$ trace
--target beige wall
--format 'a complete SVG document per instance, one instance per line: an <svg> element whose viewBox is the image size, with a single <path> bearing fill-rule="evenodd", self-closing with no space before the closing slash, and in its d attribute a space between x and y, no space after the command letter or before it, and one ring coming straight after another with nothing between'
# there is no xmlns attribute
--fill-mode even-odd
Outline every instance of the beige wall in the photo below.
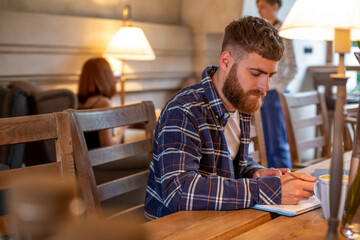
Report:
<svg viewBox="0 0 360 240"><path fill-rule="evenodd" d="M0 0L0 10L20 11L24 12L41 13L76 16L116 19L122 19L122 10L126 4L130 4L132 7L133 20L145 22L169 24L180 24L180 12L181 0Z"/></svg>
<svg viewBox="0 0 360 240"><path fill-rule="evenodd" d="M197 76L200 76L205 66L210 65L218 65L219 58L221 51L221 46L224 29L231 21L239 18L242 14L243 0L182 0L182 4L181 17L183 24L191 26L194 36L194 56L193 63L194 71Z"/></svg>
<svg viewBox="0 0 360 240"><path fill-rule="evenodd" d="M243 0L182 0L181 10L181 14L182 22L191 26L195 32L218 33L223 33L224 29L228 23L240 17L242 13Z"/></svg>
<svg viewBox="0 0 360 240"><path fill-rule="evenodd" d="M217 65L224 28L232 20L241 16L243 0L89 0L0 0L0 84L5 84L13 80L26 80L35 82L46 89L55 88L67 88L76 92L78 77L83 63L89 58L102 55L107 44L115 32L122 24L122 9L127 4L131 4L134 25L142 27L152 46L157 57L155 61L127 62L125 66L126 84L126 104L142 100L154 99L156 107L161 108L169 97L180 88L184 79L195 74L199 76L206 66L212 64Z"/></svg>
<svg viewBox="0 0 360 240"><path fill-rule="evenodd" d="M102 56L105 49L114 34L123 24L120 20L67 16L22 12L0 11L0 84L6 84L10 81L17 80L33 81L45 89L66 88L76 92L79 74L83 63L88 59L92 57ZM192 34L190 28L174 25L169 25L139 22L134 22L134 26L142 27L156 54L156 61L125 61L126 91L126 103L137 102L143 100L154 100L156 107L161 108L170 95L179 89L185 77L192 75L192 59L193 55Z"/></svg>

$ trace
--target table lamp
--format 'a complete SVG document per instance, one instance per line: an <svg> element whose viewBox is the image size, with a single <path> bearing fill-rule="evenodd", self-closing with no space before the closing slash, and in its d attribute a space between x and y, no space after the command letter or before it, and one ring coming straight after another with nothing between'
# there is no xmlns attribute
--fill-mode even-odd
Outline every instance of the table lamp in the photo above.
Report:
<svg viewBox="0 0 360 240"><path fill-rule="evenodd" d="M344 59L345 53L350 52L351 41L360 40L360 0L297 0L290 11L279 31L280 36L285 38L305 40L325 40L334 42L334 51L339 54L339 62L336 74L330 76L338 81L335 108L334 131L333 152L332 156L330 173L331 177L330 182L330 217L328 220L328 227L327 239L338 239L337 229L338 225L337 215L339 206L343 169L343 160L342 131L344 122L343 109L346 99L346 81Z"/></svg>
<svg viewBox="0 0 360 240"><path fill-rule="evenodd" d="M131 6L127 5L123 11L123 26L119 29L110 42L105 52L105 57L110 58L108 57L119 59L121 62L121 104L124 105L125 103L125 70L125 60L153 60L156 58L153 50L142 29L132 25L132 21Z"/></svg>

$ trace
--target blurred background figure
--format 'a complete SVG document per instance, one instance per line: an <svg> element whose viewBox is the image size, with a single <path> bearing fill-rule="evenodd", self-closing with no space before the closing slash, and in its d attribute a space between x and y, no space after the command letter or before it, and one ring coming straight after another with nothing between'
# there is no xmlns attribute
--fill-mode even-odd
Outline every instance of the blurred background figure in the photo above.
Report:
<svg viewBox="0 0 360 240"><path fill-rule="evenodd" d="M277 73L270 81L270 88L266 96L263 101L263 105L261 111L265 139L266 151L268 167L283 168L292 168L292 164L287 139L286 131L279 98L278 93L286 91L287 86L294 77L297 71L296 61L293 48L292 41L288 39L284 39L285 50L283 56L278 65ZM278 11L282 4L282 0L256 0L257 5L260 16L279 30L281 23L277 16Z"/></svg>
<svg viewBox="0 0 360 240"><path fill-rule="evenodd" d="M94 58L87 60L83 66L79 81L78 91L79 109L89 109L111 107L112 105L112 99L116 92L116 82L109 62L104 58ZM120 143L124 129L120 127L114 136L113 130L109 129L97 132L92 132L86 133L85 137L86 139L88 148L90 149L102 146L108 146Z"/></svg>

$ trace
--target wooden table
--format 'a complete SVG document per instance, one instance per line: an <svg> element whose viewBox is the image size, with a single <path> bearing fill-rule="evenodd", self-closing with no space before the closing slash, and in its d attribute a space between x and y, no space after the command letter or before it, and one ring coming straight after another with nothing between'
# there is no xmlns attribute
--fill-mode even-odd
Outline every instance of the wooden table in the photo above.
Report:
<svg viewBox="0 0 360 240"><path fill-rule="evenodd" d="M318 209L293 217L280 216L264 224L239 235L231 240L244 240L248 239L251 240L258 239L265 240L267 239L272 240L276 239L277 240L289 239L294 240L294 239L319 240L324 239L327 233L328 227L328 222L323 217L322 209L318 207ZM348 239L342 236L341 236L341 239Z"/></svg>
<svg viewBox="0 0 360 240"><path fill-rule="evenodd" d="M329 159L312 165L305 168L300 169L295 172L302 172L310 174L314 172L316 168L317 169L329 169L330 167L330 163L331 159ZM349 151L345 153L343 158L344 164L343 168L345 169L349 169L352 151Z"/></svg>
<svg viewBox="0 0 360 240"><path fill-rule="evenodd" d="M149 240L164 239L230 239L250 230L267 222L271 221L271 213L249 209L242 209L244 210L228 211L180 211L158 219L148 222L143 225L148 234Z"/></svg>
<svg viewBox="0 0 360 240"><path fill-rule="evenodd" d="M280 216L267 212L250 209L246 209L234 211L181 211L143 224L149 236L149 240L164 239L186 239L190 238L195 239L269 239L323 239L327 232L327 222L323 217L322 209L321 208L293 217ZM330 167L330 159L297 171L311 174L316 169L325 169ZM344 156L344 169L348 169L350 164L351 152L347 152Z"/></svg>

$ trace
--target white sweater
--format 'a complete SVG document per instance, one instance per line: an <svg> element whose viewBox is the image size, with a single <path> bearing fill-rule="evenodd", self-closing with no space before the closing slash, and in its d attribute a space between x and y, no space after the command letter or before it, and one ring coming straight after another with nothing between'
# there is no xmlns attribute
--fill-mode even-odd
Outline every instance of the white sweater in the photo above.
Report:
<svg viewBox="0 0 360 240"><path fill-rule="evenodd" d="M284 44L285 48L283 56L279 62L278 66L277 75L276 73L270 82L270 90L276 89L280 92L285 92L286 88L289 83L294 77L297 72L297 68L295 56L293 47L292 40L286 39L284 37ZM274 25L275 28L279 29L282 23L280 21L276 21L278 22Z"/></svg>

